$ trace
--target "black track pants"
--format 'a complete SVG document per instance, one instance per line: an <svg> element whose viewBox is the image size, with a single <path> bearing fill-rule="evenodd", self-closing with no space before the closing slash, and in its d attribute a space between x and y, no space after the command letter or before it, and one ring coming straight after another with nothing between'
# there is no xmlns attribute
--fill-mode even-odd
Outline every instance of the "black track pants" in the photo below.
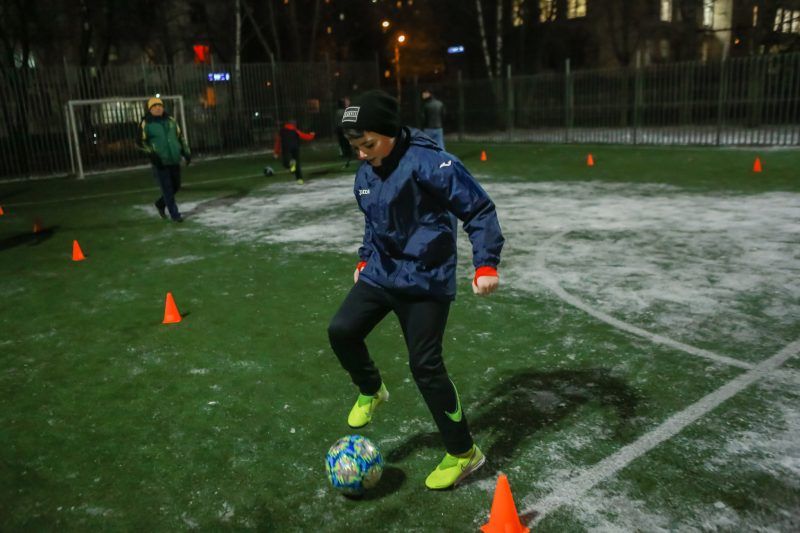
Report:
<svg viewBox="0 0 800 533"><path fill-rule="evenodd" d="M446 450L453 455L468 452L473 444L466 418L461 409L454 386L448 376L442 357L442 342L451 302L441 300L400 295L360 281L354 285L330 323L328 330L331 345L342 366L350 375L362 394L371 395L379 390L381 382L380 374L366 347L365 339L375 326L391 311L397 315L404 335L409 355L409 363L412 374L441 434Z"/></svg>

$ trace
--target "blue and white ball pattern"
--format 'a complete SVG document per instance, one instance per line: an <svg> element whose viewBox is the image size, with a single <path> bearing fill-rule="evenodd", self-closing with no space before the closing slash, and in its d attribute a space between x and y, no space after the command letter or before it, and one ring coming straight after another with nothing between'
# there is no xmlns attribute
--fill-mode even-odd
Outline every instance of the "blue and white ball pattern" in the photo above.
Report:
<svg viewBox="0 0 800 533"><path fill-rule="evenodd" d="M326 457L326 469L332 486L347 495L361 495L365 491L376 486L383 472L384 462L382 455L373 442L365 437L358 435L348 435L338 440L329 450Z"/></svg>

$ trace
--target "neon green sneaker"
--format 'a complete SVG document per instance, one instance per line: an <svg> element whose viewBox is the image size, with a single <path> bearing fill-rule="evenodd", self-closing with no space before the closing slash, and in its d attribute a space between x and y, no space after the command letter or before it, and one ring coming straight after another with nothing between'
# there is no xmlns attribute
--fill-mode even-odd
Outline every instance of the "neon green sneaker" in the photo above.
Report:
<svg viewBox="0 0 800 533"><path fill-rule="evenodd" d="M296 182L301 185L304 184L304 180L302 179L297 179Z"/></svg>
<svg viewBox="0 0 800 533"><path fill-rule="evenodd" d="M485 456L477 446L474 444L472 449L466 457L455 456L447 453L444 458L436 468L427 478L425 482L427 488L434 490L441 490L456 486L485 463Z"/></svg>
<svg viewBox="0 0 800 533"><path fill-rule="evenodd" d="M296 161L293 159L291 159L290 162L290 168L289 166L290 173L294 174L296 170Z"/></svg>
<svg viewBox="0 0 800 533"><path fill-rule="evenodd" d="M389 399L389 394L383 382L378 392L374 395L367 395L359 394L357 401L351 410L348 417L348 425L353 428L359 428L365 426L371 421L373 413L377 406Z"/></svg>

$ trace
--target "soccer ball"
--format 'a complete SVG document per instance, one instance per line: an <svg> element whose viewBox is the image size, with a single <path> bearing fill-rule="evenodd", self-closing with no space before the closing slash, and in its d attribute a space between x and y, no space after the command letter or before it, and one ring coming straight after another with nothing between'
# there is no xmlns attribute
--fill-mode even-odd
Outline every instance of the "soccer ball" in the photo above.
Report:
<svg viewBox="0 0 800 533"><path fill-rule="evenodd" d="M263 170L264 175L267 176L271 176L275 173L271 166L265 166Z"/></svg>
<svg viewBox="0 0 800 533"><path fill-rule="evenodd" d="M384 461L380 452L373 442L365 437L358 435L348 435L338 440L329 450L326 457L326 470L332 486L348 496L359 496L366 490L375 487L380 479L383 471Z"/></svg>

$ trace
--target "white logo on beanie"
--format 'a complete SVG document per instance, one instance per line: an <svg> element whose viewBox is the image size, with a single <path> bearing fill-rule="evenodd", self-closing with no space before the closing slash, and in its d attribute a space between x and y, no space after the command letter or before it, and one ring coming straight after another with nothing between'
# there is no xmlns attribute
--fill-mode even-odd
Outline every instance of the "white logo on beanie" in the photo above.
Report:
<svg viewBox="0 0 800 533"><path fill-rule="evenodd" d="M342 119L342 123L348 122L357 123L358 115L360 108L359 106L353 106L346 108Z"/></svg>

